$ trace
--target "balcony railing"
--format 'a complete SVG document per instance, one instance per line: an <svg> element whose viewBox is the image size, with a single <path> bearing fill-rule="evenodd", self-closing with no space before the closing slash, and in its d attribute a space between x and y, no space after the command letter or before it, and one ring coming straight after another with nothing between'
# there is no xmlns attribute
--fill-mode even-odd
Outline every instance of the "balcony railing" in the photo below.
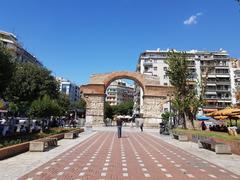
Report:
<svg viewBox="0 0 240 180"><path fill-rule="evenodd" d="M218 85L222 84L220 85L230 85L231 84L230 80L228 81L216 81L216 84Z"/></svg>
<svg viewBox="0 0 240 180"><path fill-rule="evenodd" d="M146 66L152 66L153 64L153 62L144 62L143 65Z"/></svg>
<svg viewBox="0 0 240 180"><path fill-rule="evenodd" d="M217 88L216 91L224 92L227 91L231 91L230 87L229 89L221 89Z"/></svg>
<svg viewBox="0 0 240 180"><path fill-rule="evenodd" d="M217 90L215 89L206 88L205 91L208 92L215 92Z"/></svg>

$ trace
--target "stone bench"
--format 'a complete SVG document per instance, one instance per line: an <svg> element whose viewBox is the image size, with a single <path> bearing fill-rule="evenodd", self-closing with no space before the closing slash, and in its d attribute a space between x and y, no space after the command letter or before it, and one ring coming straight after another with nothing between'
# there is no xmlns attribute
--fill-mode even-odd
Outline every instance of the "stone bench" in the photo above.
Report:
<svg viewBox="0 0 240 180"><path fill-rule="evenodd" d="M222 143L218 143L211 139L200 139L202 140L198 140L199 149L200 148L202 148L207 149L213 151L215 151L216 154L233 154L231 153L231 149L230 145L229 145Z"/></svg>
<svg viewBox="0 0 240 180"><path fill-rule="evenodd" d="M51 146L53 146L51 147L57 146L57 138L44 138L42 139L37 140L33 141L30 141L29 146L29 151L32 152L43 152Z"/></svg>
<svg viewBox="0 0 240 180"><path fill-rule="evenodd" d="M172 139L177 139L178 141L178 137L179 135L174 133L172 135L171 133Z"/></svg>
<svg viewBox="0 0 240 180"><path fill-rule="evenodd" d="M81 131L79 128L78 130L74 130L66 133L64 133L64 139L72 139L77 138L79 134Z"/></svg>
<svg viewBox="0 0 240 180"><path fill-rule="evenodd" d="M188 137L186 135L176 134L178 133L173 133L172 136L173 138L178 140L182 142L187 141L188 141Z"/></svg>

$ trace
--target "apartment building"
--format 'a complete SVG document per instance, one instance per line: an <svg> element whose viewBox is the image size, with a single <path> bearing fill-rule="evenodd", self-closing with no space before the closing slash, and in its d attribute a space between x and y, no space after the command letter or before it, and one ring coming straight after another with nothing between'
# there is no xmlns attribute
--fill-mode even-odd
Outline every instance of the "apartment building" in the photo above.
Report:
<svg viewBox="0 0 240 180"><path fill-rule="evenodd" d="M79 86L78 86L70 81L61 77L56 77L56 80L59 82L60 88L59 87L60 92L64 93L65 94L69 97L70 102L74 102L80 100L80 90Z"/></svg>
<svg viewBox="0 0 240 180"><path fill-rule="evenodd" d="M240 90L240 60L236 59L231 59L230 68L231 83L232 95L232 103L233 105L238 104L240 104L239 100L236 99L236 92Z"/></svg>
<svg viewBox="0 0 240 180"><path fill-rule="evenodd" d="M8 49L12 55L17 61L26 63L26 62L35 64L39 66L43 66L41 62L33 55L21 46L19 42L18 41L17 37L13 34L8 32L0 31L0 43Z"/></svg>
<svg viewBox="0 0 240 180"><path fill-rule="evenodd" d="M106 91L106 96L105 101L109 103L111 105L117 105L128 101L133 100L134 88L134 86L132 85L127 84L129 83L122 81L124 80L115 80L117 81L113 81L108 87Z"/></svg>
<svg viewBox="0 0 240 180"><path fill-rule="evenodd" d="M189 81L197 90L200 94L200 86L196 85L202 83L202 79L206 78L206 90L204 94L205 105L203 106L203 110L205 113L215 111L215 110L224 108L231 105L232 101L231 81L230 74L230 59L228 53L221 49L218 51L200 51L194 50L186 51L186 57L189 61L189 68L191 75ZM166 73L168 66L166 62L170 50L162 50L158 49L156 50L147 50L140 54L137 67L137 71L141 73L159 77L160 84L164 86L169 86L170 84L169 79ZM170 101L164 105L164 110L170 110ZM173 50L176 52L180 52L181 51Z"/></svg>

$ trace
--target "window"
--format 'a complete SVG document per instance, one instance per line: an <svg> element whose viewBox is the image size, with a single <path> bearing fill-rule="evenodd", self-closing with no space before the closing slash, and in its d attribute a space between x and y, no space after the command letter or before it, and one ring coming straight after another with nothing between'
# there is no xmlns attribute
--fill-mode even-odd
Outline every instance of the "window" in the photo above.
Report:
<svg viewBox="0 0 240 180"><path fill-rule="evenodd" d="M154 67L154 70L157 71L157 67Z"/></svg>
<svg viewBox="0 0 240 180"><path fill-rule="evenodd" d="M164 79L167 79L167 75L164 75Z"/></svg>
<svg viewBox="0 0 240 180"><path fill-rule="evenodd" d="M167 84L169 83L164 83L165 86L169 85Z"/></svg>
<svg viewBox="0 0 240 180"><path fill-rule="evenodd" d="M167 71L167 67L163 67L163 70L166 71Z"/></svg>
<svg viewBox="0 0 240 180"><path fill-rule="evenodd" d="M168 110L168 108L164 108L164 112L167 112Z"/></svg>

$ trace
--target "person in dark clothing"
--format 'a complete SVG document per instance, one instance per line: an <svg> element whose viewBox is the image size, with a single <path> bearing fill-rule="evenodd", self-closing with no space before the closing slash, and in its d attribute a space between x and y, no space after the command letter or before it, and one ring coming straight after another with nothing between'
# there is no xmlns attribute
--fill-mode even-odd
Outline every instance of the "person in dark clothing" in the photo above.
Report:
<svg viewBox="0 0 240 180"><path fill-rule="evenodd" d="M201 126L203 131L207 129L205 128L207 128L205 123L203 122L205 121L202 121Z"/></svg>
<svg viewBox="0 0 240 180"><path fill-rule="evenodd" d="M143 132L143 122L141 122L140 125L141 132Z"/></svg>
<svg viewBox="0 0 240 180"><path fill-rule="evenodd" d="M118 138L121 138L122 132L122 120L123 119L117 118L116 122L117 124L118 134Z"/></svg>

